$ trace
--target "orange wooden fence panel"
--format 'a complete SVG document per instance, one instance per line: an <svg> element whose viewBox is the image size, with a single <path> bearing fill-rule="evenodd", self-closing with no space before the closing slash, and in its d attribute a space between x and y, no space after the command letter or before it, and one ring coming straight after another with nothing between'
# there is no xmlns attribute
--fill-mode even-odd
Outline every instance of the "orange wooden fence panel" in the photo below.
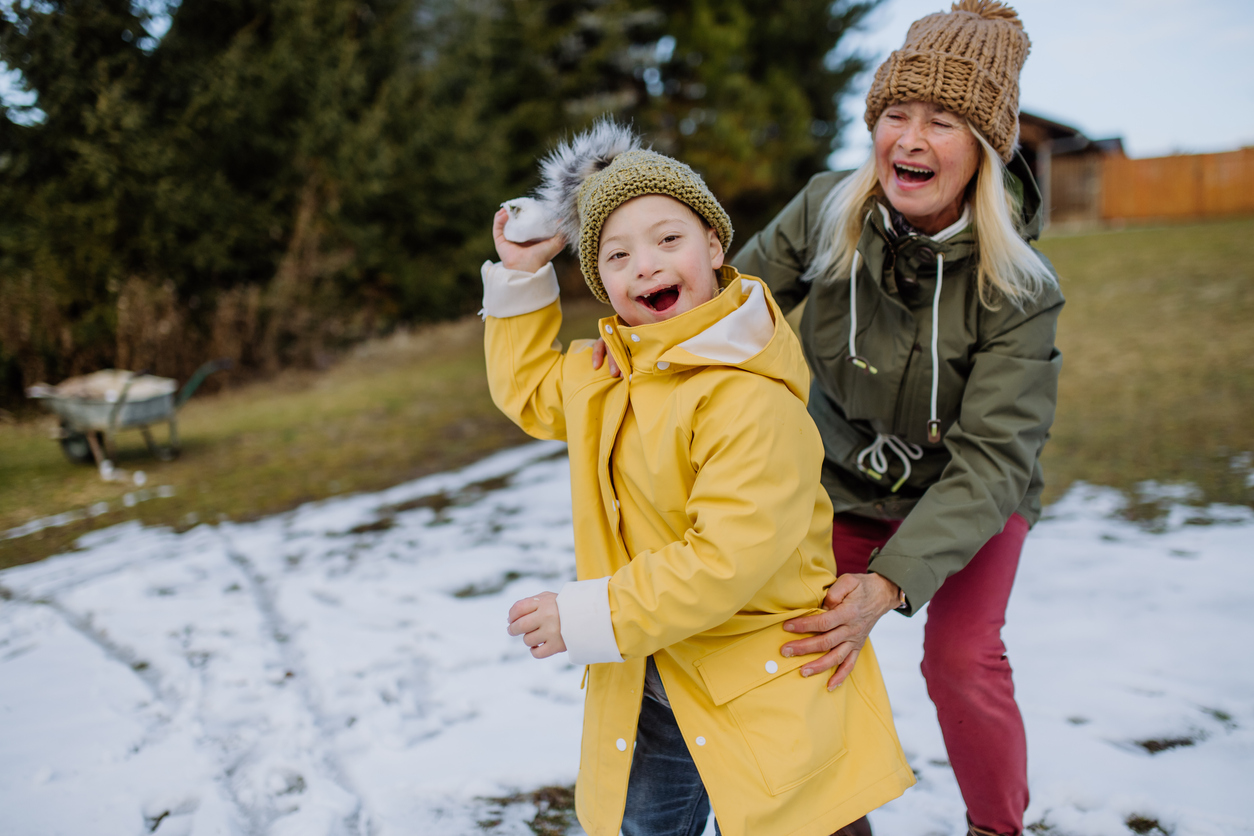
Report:
<svg viewBox="0 0 1254 836"><path fill-rule="evenodd" d="M1103 160L1102 187L1102 217L1108 219L1195 217L1254 213L1254 148L1244 148L1233 152L1140 159L1109 156Z"/></svg>

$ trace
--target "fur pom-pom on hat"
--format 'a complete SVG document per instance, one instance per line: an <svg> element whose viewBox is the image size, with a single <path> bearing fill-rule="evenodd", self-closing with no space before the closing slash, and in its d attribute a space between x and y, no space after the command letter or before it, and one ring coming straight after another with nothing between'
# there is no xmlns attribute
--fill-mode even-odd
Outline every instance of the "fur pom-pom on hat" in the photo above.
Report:
<svg viewBox="0 0 1254 836"><path fill-rule="evenodd" d="M681 162L642 147L639 138L632 129L607 118L598 121L588 130L559 145L541 161L542 182L535 195L558 220L559 230L565 237L572 251L578 254L582 273L592 293L602 302L609 302L597 268L597 250L603 223L619 205L635 197L650 194L668 195L688 205L716 231L725 252L730 248L733 232L729 217L697 173Z"/></svg>
<svg viewBox="0 0 1254 836"><path fill-rule="evenodd" d="M604 170L619 154L641 148L640 138L628 127L620 125L609 119L600 119L588 130L575 136L568 142L560 144L540 163L542 181L537 191L537 198L549 205L551 211L559 220L559 230L565 237L572 251L577 253L580 234L580 216L578 203L581 187L588 178Z"/></svg>
<svg viewBox="0 0 1254 836"><path fill-rule="evenodd" d="M1007 162L1018 139L1019 74L1030 49L1030 41L1015 10L998 0L958 0L949 11L928 15L912 23L903 45L879 67L867 96L866 123L872 131L886 106L909 101L931 102L967 118Z"/></svg>

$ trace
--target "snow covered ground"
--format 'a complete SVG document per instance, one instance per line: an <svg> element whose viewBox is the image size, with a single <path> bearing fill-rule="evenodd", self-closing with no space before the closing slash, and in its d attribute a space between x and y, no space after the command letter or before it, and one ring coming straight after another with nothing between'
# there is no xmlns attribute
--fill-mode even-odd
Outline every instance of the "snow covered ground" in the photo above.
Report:
<svg viewBox="0 0 1254 836"><path fill-rule="evenodd" d="M127 524L84 537L80 551L0 573L0 835L15 836L406 834L522 836L537 807L498 800L575 779L582 673L561 657L535 662L504 630L509 603L574 576L567 465L562 444L535 444L501 453L462 471L425 478L384 492L332 500L249 524L202 525L182 535ZM1134 832L1185 835L1254 833L1254 669L1254 544L1254 515L1248 509L1176 507L1156 532L1114 517L1122 500L1111 491L1080 487L1052 508L1028 540L1005 634L1028 727L1033 799L1029 817L1039 832L1080 836ZM923 619L888 617L874 634L905 748L920 784L871 818L878 834L960 834L964 811L918 669Z"/></svg>

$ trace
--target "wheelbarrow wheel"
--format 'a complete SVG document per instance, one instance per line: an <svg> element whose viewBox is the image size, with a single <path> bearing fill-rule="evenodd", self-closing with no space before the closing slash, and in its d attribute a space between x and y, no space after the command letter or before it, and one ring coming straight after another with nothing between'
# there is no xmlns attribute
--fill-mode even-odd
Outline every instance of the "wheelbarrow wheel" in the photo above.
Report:
<svg viewBox="0 0 1254 836"><path fill-rule="evenodd" d="M95 464L94 458L89 441L86 434L72 429L63 422L62 427L63 432L60 441L64 453L71 462L82 464Z"/></svg>

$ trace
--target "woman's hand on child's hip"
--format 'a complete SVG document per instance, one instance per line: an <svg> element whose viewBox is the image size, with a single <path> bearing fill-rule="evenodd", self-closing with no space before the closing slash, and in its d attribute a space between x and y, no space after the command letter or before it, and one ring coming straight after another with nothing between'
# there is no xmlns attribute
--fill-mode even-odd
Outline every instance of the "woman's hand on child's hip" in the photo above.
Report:
<svg viewBox="0 0 1254 836"><path fill-rule="evenodd" d="M593 345L592 354L593 369L599 369L604 362L608 359L609 365L609 372L612 377L621 377L621 372L612 356L608 352L604 339L598 338Z"/></svg>
<svg viewBox="0 0 1254 836"><path fill-rule="evenodd" d="M544 592L537 596L525 598L517 602L510 608L508 633L513 636L521 635L526 645L530 647L534 658L544 658L567 650L561 634L559 613L556 593Z"/></svg>
<svg viewBox="0 0 1254 836"><path fill-rule="evenodd" d="M804 677L836 667L828 682L829 691L841 684L849 674L871 630L882 616L898 606L900 591L893 582L877 574L842 574L829 588L823 604L825 612L784 622L784 629L794 632L819 634L784 644L780 653L786 657L824 652L822 657L806 663L801 670Z"/></svg>
<svg viewBox="0 0 1254 836"><path fill-rule="evenodd" d="M493 234L496 250L503 266L510 269L531 273L539 271L557 255L565 244L565 239L560 234L550 238L527 244L519 244L508 241L504 234L505 224L509 217L509 211L503 208L494 215Z"/></svg>

